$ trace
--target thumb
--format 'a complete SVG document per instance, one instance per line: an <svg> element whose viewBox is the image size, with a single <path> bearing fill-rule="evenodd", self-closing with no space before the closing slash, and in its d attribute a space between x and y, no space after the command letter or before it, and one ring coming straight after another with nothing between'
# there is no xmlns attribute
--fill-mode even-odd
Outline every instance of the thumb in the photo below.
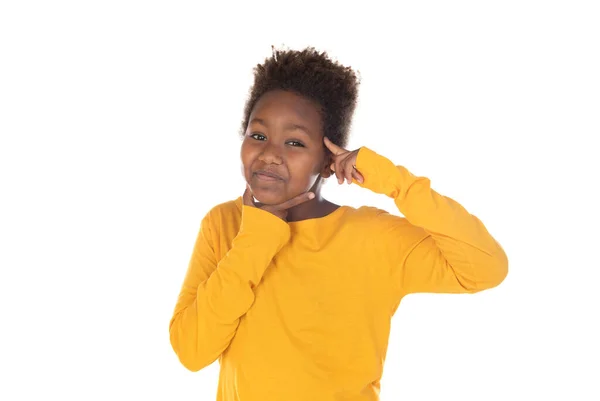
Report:
<svg viewBox="0 0 600 401"><path fill-rule="evenodd" d="M253 196L250 188L248 184L246 184L246 188L244 192L242 197L243 199L243 204L249 206L255 206L253 200Z"/></svg>

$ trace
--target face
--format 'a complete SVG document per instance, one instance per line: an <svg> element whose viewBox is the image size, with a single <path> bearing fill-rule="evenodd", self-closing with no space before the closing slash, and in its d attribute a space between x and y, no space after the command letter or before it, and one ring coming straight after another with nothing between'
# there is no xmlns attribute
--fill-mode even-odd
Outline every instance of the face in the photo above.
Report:
<svg viewBox="0 0 600 401"><path fill-rule="evenodd" d="M241 148L241 157L243 174L257 200L266 204L278 204L316 187L326 165L326 152L323 142L322 120L317 106L309 100L293 93L279 90L266 93L258 100L251 113Z"/></svg>

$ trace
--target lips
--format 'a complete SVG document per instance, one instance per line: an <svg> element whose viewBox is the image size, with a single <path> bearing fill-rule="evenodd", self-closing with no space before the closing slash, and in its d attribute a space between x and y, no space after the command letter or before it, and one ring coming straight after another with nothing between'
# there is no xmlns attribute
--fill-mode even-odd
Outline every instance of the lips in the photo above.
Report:
<svg viewBox="0 0 600 401"><path fill-rule="evenodd" d="M265 181L276 181L280 180L283 181L283 177L277 174L270 171L262 170L258 170L254 172L254 175L258 178Z"/></svg>

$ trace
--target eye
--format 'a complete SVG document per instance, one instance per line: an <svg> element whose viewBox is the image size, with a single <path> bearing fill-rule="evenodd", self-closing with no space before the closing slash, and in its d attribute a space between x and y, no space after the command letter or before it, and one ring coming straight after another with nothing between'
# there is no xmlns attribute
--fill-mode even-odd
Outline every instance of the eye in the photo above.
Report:
<svg viewBox="0 0 600 401"><path fill-rule="evenodd" d="M264 141L266 138L263 134L259 133L254 133L250 134L250 137L257 140Z"/></svg>
<svg viewBox="0 0 600 401"><path fill-rule="evenodd" d="M301 142L295 141L288 141L289 144L292 144L293 147L305 147Z"/></svg>

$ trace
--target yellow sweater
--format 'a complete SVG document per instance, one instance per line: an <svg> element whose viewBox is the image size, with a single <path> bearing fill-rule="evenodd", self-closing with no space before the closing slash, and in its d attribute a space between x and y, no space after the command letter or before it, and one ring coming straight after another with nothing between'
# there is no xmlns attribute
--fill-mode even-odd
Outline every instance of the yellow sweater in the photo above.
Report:
<svg viewBox="0 0 600 401"><path fill-rule="evenodd" d="M262 210L243 205L241 198L216 206L202 220L187 273L170 324L170 341L181 363L190 371L197 371L219 359L220 371L217 401L373 401L378 399L392 316L404 295L417 292L442 293L472 293L493 287L502 282L508 272L508 262L504 251L478 218L468 213L459 203L432 190L429 179L412 175L409 171L364 146L357 155L357 168L364 177L363 187L392 198L405 219L373 207L341 207L325 217L288 223Z"/></svg>

